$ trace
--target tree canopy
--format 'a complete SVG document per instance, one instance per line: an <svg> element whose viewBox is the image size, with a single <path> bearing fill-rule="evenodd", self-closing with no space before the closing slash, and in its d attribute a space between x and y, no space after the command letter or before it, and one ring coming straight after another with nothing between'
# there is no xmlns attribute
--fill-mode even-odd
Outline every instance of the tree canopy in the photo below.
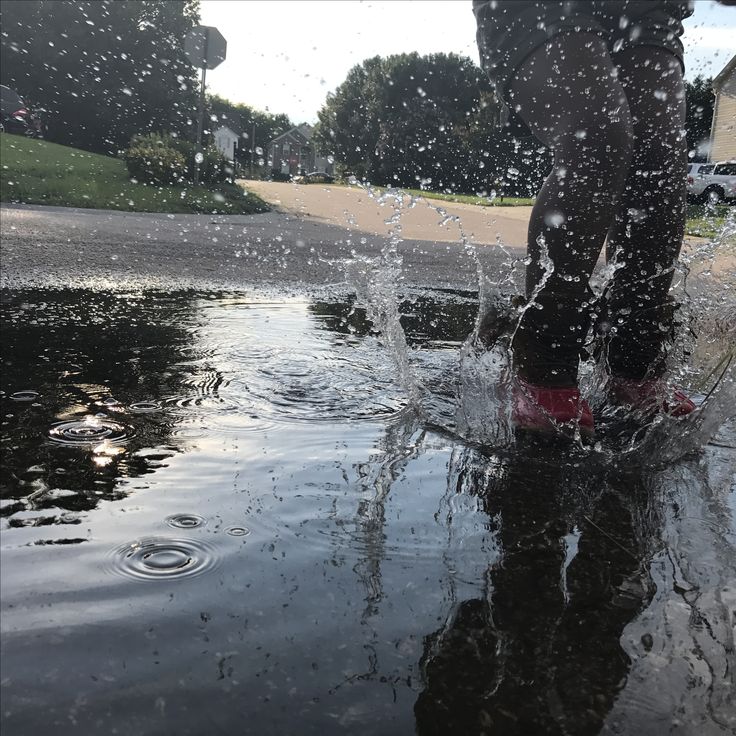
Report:
<svg viewBox="0 0 736 736"><path fill-rule="evenodd" d="M688 150L694 153L694 161L706 161L707 144L710 138L711 126L714 108L715 97L712 88L712 78L705 79L701 76L697 76L692 83L686 80L686 97L687 101L686 124L686 130Z"/></svg>
<svg viewBox="0 0 736 736"><path fill-rule="evenodd" d="M382 184L456 191L488 191L505 180L507 187L532 191L549 165L523 124L514 117L502 130L494 124L491 92L483 72L470 59L453 54L432 54L425 56L412 53L369 59L351 69L346 79L328 99L318 115L319 121L316 137L320 147L357 175ZM509 163L510 157L518 161L513 167Z"/></svg>
<svg viewBox="0 0 736 736"><path fill-rule="evenodd" d="M152 0L3 0L1 14L0 72L2 83L15 89L27 102L39 105L47 110L50 140L99 152L111 153L125 147L133 134L166 129L191 138L196 130L197 81L195 71L184 55L183 42L186 34L199 20L199 0L169 0L163 3Z"/></svg>

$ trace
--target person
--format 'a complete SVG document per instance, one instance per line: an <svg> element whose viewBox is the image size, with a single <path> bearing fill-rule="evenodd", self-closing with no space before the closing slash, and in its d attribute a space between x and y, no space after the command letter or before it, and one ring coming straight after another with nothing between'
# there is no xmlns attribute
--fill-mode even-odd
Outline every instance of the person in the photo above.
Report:
<svg viewBox="0 0 736 736"><path fill-rule="evenodd" d="M692 3L666 0L608 0L578 1L473 0L480 58L496 92L553 154L553 167L536 199L529 222L525 305L511 342L515 370L513 420L517 428L538 430L567 424L589 435L594 432L594 418L577 385L581 351L592 322L602 348L598 353L608 377L607 385L612 402L645 412L664 411L677 418L691 413L696 406L681 390L667 385L665 375L667 350L676 329L676 305L669 293L684 234L686 191L685 89L683 79L682 20L692 14ZM607 259L616 265L600 299L595 298L588 283L605 241Z"/></svg>

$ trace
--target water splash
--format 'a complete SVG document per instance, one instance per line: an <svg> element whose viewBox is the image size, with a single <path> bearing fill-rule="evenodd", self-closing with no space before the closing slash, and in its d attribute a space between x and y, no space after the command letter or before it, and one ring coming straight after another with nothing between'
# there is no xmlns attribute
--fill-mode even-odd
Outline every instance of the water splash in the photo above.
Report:
<svg viewBox="0 0 736 736"><path fill-rule="evenodd" d="M457 353L454 422L432 414L432 391L420 369L412 362L401 320L398 295L402 278L402 262L398 249L401 239L401 215L407 201L412 208L418 200L394 188L378 194L368 183L359 185L382 206L390 204L395 211L385 222L391 226L389 241L378 258L357 257L347 264L347 279L384 342L396 366L398 382L409 395L412 407L429 421L466 440L495 448L508 446L515 438L510 415L513 362L510 344L525 309L537 308L535 298L555 271L545 240L538 241L542 277L530 300L515 309L509 305L513 295L521 290L516 281L515 266L519 263L498 243L508 257L502 269L492 278L485 272L475 247L463 230L461 219L440 206L425 201L439 216L441 225L457 224L461 244L476 266L479 305L475 328ZM690 330L682 330L669 354L668 382L684 386L694 397L699 408L689 416L676 419L662 414L633 426L629 420L621 427L628 432L623 443L618 435L613 442L598 442L592 451L611 455L626 455L630 462L670 462L705 445L727 418L736 414L736 359L732 345L736 336L735 278L733 269L714 276L713 264L721 255L735 252L736 215L729 215L726 225L717 238L687 253L673 288L677 299L684 303L682 321L690 324ZM582 394L597 408L607 406L607 376L592 357L581 364L580 381ZM482 322L490 315L506 313L507 330L488 345L479 340ZM594 295L602 293L619 267L614 262L595 271L590 285ZM694 296L688 286L694 277L701 281Z"/></svg>

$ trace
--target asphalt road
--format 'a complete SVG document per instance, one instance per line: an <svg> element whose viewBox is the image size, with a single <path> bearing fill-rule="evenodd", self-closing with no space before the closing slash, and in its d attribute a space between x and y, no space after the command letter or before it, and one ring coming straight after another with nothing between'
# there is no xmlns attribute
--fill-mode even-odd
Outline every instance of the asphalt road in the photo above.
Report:
<svg viewBox="0 0 736 736"><path fill-rule="evenodd" d="M344 282L345 261L358 255L377 256L388 241L388 228L384 225L382 235L376 225L396 214L391 205L375 206L380 214L366 219L354 192L346 189L347 197L339 205L326 198L327 208L308 215L297 206L281 206L279 211L253 216L166 215L3 204L0 218L2 245L2 282L5 286L16 285L175 287L243 288L248 286L319 285ZM431 208L414 208L407 230L414 236L425 228L427 239L403 239L398 248L403 259L406 284L470 289L477 286L476 267L461 241L456 222L440 227L441 215ZM497 270L510 256L496 245L478 247L487 268ZM523 249L511 248L515 258L523 257ZM319 192L314 185L305 188L312 197ZM518 218L512 222L518 231L520 224ZM336 207L342 224L333 215ZM414 210L421 213L419 225Z"/></svg>
<svg viewBox="0 0 736 736"><path fill-rule="evenodd" d="M403 280L409 286L477 289L477 268L464 242L476 244L478 257L489 275L507 273L510 260L521 270L529 208L482 207L433 201L378 201L367 191L357 188L251 182L242 183L273 203L277 210L263 215L232 216L148 214L22 205L3 205L0 212L1 259L0 283L5 286L43 285L112 288L220 288L224 289L317 287L345 282L345 263L357 256L377 256L388 242L392 229L402 237L397 248L403 259ZM695 265L715 272L734 269L733 248L718 250L716 260Z"/></svg>

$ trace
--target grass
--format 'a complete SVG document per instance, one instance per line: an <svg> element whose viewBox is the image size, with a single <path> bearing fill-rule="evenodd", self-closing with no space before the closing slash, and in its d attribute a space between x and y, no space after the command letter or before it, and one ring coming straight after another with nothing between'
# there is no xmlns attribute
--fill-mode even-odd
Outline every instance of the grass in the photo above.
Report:
<svg viewBox="0 0 736 736"><path fill-rule="evenodd" d="M425 198L483 206L505 206L509 207L518 206L530 206L534 204L534 198L512 197L504 197L502 201L500 197L491 198L476 195L458 194L454 194L415 189L403 189L401 190L416 196L420 196Z"/></svg>
<svg viewBox="0 0 736 736"><path fill-rule="evenodd" d="M254 194L245 194L242 188L232 184L221 184L211 188L203 187L155 186L131 181L125 164L122 160L44 141L31 139L0 132L0 202L38 204L118 210L137 212L249 214L268 211L270 206Z"/></svg>
<svg viewBox="0 0 736 736"><path fill-rule="evenodd" d="M719 205L715 207L704 205L689 204L687 209L686 234L705 238L712 238L719 234L723 230L728 212L730 208L729 205Z"/></svg>

